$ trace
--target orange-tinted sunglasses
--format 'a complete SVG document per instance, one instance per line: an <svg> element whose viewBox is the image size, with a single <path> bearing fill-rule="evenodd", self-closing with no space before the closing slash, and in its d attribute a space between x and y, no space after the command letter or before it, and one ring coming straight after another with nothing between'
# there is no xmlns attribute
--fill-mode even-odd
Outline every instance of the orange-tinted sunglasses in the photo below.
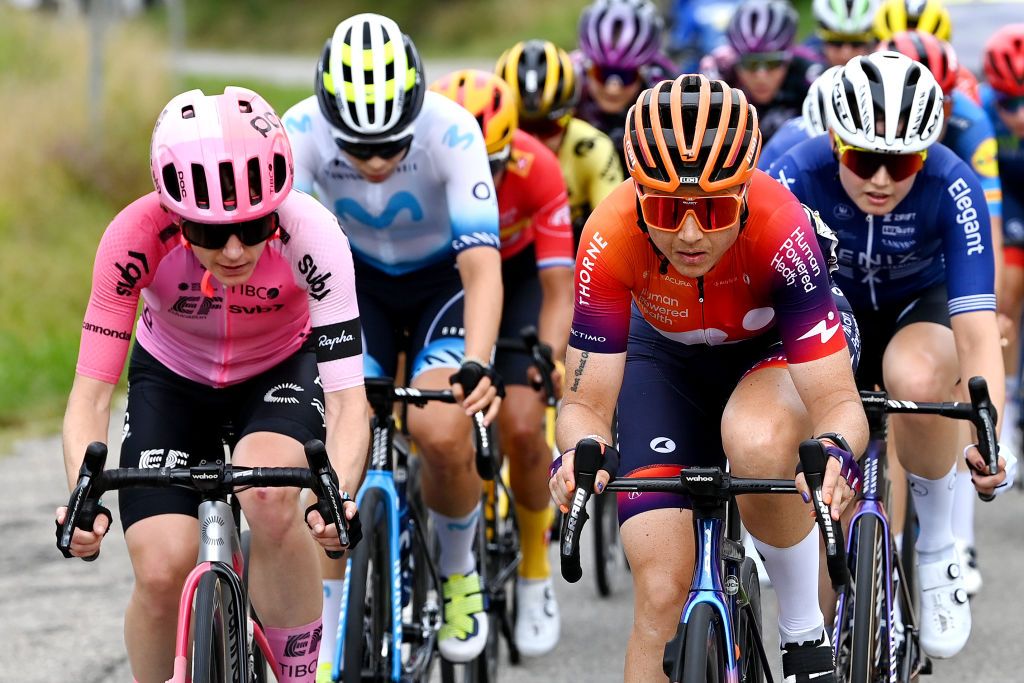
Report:
<svg viewBox="0 0 1024 683"><path fill-rule="evenodd" d="M643 194L637 191L642 217L649 228L667 232L679 232L688 215L692 215L698 226L703 232L713 232L731 229L740 223L742 210L743 197L730 195L689 197L673 195Z"/></svg>

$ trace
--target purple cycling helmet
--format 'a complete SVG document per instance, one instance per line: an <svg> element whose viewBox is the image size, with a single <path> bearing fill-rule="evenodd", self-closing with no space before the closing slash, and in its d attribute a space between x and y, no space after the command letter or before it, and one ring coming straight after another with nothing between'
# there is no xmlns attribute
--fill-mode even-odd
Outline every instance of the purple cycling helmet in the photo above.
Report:
<svg viewBox="0 0 1024 683"><path fill-rule="evenodd" d="M660 51L663 31L663 21L655 5L648 0L598 0L583 10L579 24L579 47L585 57L595 64L622 69L637 69L650 63Z"/></svg>
<svg viewBox="0 0 1024 683"><path fill-rule="evenodd" d="M753 53L785 52L791 48L798 28L798 12L785 0L748 0L736 7L727 29L727 35L730 45L741 55Z"/></svg>

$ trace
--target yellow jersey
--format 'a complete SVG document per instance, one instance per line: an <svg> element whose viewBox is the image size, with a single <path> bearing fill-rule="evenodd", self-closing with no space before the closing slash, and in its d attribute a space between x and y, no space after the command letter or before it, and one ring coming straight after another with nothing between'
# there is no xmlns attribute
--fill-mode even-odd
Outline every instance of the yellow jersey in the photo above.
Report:
<svg viewBox="0 0 1024 683"><path fill-rule="evenodd" d="M622 171L614 145L607 135L583 120L571 118L565 130L557 155L567 187L575 240L577 246L584 225L591 212L623 179Z"/></svg>

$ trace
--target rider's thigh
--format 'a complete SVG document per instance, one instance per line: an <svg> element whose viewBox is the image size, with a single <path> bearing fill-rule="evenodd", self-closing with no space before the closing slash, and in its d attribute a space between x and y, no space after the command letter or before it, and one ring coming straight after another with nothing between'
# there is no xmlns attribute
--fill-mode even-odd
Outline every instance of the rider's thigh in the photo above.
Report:
<svg viewBox="0 0 1024 683"><path fill-rule="evenodd" d="M630 564L635 592L635 624L641 628L671 631L677 622L689 588L694 560L692 514L691 510L676 508L659 508L637 514L623 523L620 532L623 547Z"/></svg>
<svg viewBox="0 0 1024 683"><path fill-rule="evenodd" d="M936 402L950 400L959 372L956 347L952 330L945 326L929 322L920 322L908 325L897 332L887 345L883 358L883 375L887 391L894 397L904 400L928 402Z"/></svg>
<svg viewBox="0 0 1024 683"><path fill-rule="evenodd" d="M473 460L473 453L471 437L471 420L465 413L461 406L436 402L430 402L424 408L412 407L407 411L407 421L410 434L426 459L434 464L467 465ZM449 377L454 371L448 368L437 368L421 372L413 379L412 384L415 388L427 390L445 390L450 388Z"/></svg>
<svg viewBox="0 0 1024 683"><path fill-rule="evenodd" d="M291 487L252 488L237 495L247 521L256 533L268 533L274 536L287 534L295 524L300 513L298 505L299 489ZM292 437L272 432L252 432L243 437L233 451L232 460L233 465L248 467L307 467L302 445Z"/></svg>
<svg viewBox="0 0 1024 683"><path fill-rule="evenodd" d="M163 514L138 520L124 532L126 544L133 568L136 594L143 598L151 609L173 613L176 609L185 578L196 564L198 555L198 520L191 516L176 514Z"/></svg>
<svg viewBox="0 0 1024 683"><path fill-rule="evenodd" d="M731 471L738 476L760 478L792 478L800 441L811 436L812 426L805 407L786 367L771 365L758 368L744 376L733 392L723 414L721 425L723 446L729 460Z"/></svg>
<svg viewBox="0 0 1024 683"><path fill-rule="evenodd" d="M521 385L508 385L506 397L502 403L498 418L499 424L499 431L503 452L508 453L517 458L539 460L545 455L543 445L544 413L545 406L538 392L529 387Z"/></svg>

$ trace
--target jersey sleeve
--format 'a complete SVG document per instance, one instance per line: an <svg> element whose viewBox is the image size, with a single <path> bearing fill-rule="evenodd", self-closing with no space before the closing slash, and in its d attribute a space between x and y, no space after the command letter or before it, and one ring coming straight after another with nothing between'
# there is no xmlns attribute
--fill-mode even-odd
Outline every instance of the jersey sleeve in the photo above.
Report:
<svg viewBox="0 0 1024 683"><path fill-rule="evenodd" d="M632 274L626 245L627 233L621 229L624 217L614 208L614 195L596 208L585 225L576 259L574 279L574 311L569 344L582 351L605 353L621 353L626 350L630 316Z"/></svg>
<svg viewBox="0 0 1024 683"><path fill-rule="evenodd" d="M766 276L771 283L772 298L776 315L776 322L789 363L802 363L826 357L847 347L840 316L833 298L826 260L822 256L815 232L804 210L798 203L790 201L783 204L770 215L770 229L764 232L757 245L757 262L770 271Z"/></svg>
<svg viewBox="0 0 1024 683"><path fill-rule="evenodd" d="M362 338L355 287L354 269L349 242L334 216L311 197L297 193L288 199L294 204L282 218L282 224L291 226L284 253L291 263L296 284L307 291L311 326L311 341L316 353L322 386L325 392L337 391L363 384Z"/></svg>
<svg viewBox="0 0 1024 683"><path fill-rule="evenodd" d="M574 263L573 254L573 234L566 187L557 158L551 153L537 155L531 175L527 180L536 194L537 204L532 217L535 251L538 270L554 267L572 268Z"/></svg>
<svg viewBox="0 0 1024 683"><path fill-rule="evenodd" d="M994 284L995 269L989 215L984 193L978 180L966 164L957 159L946 178L937 209L936 221L940 221L946 274L949 312L951 316L974 311L994 311L996 307Z"/></svg>
<svg viewBox="0 0 1024 683"><path fill-rule="evenodd" d="M807 191L801 178L801 172L792 153L786 153L771 164L770 175L793 194L803 203L808 203Z"/></svg>
<svg viewBox="0 0 1024 683"><path fill-rule="evenodd" d="M597 206L623 181L623 173L616 150L610 138L606 135L598 131L592 139L592 145L583 158L590 168L589 174L587 174L585 191L591 208Z"/></svg>
<svg viewBox="0 0 1024 683"><path fill-rule="evenodd" d="M501 249L497 199L484 142L479 126L470 113L452 102L452 115L445 118L442 125L428 133L435 136L436 158L440 159L452 229L452 247L456 254L466 249L480 247Z"/></svg>
<svg viewBox="0 0 1024 683"><path fill-rule="evenodd" d="M315 122L314 116L320 112L310 113L309 104L311 98L296 104L285 113L283 121L292 149L294 162L294 176L293 187L311 195L314 191L315 173L319 163L319 153L314 136Z"/></svg>
<svg viewBox="0 0 1024 683"><path fill-rule="evenodd" d="M128 206L117 215L103 234L95 258L90 296L83 322L76 373L113 384L119 380L129 348L141 290L151 282L164 252L160 238L161 230L171 228L170 224L161 226L154 223L153 213L166 218L165 213L157 207L154 213L155 197L148 196Z"/></svg>

